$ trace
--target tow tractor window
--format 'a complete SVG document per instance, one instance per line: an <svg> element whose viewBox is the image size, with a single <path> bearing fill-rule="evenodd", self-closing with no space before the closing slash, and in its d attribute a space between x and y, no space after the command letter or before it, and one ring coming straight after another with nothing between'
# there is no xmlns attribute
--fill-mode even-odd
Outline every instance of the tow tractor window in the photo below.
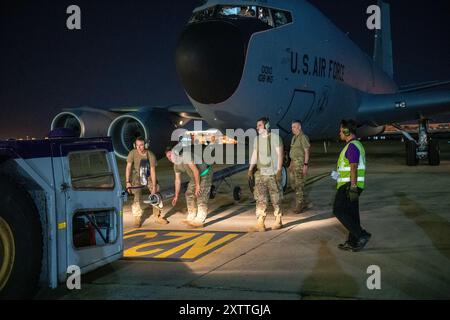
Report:
<svg viewBox="0 0 450 320"><path fill-rule="evenodd" d="M87 151L73 152L68 155L72 188L76 189L114 189L114 176L109 163L108 160L106 151L102 150L96 150L94 151Z"/></svg>
<svg viewBox="0 0 450 320"><path fill-rule="evenodd" d="M72 225L73 243L76 248L80 248L105 245L113 243L117 240L118 230L118 222L117 215L113 211L104 210L100 211L94 211L78 212L74 214L72 221Z"/></svg>

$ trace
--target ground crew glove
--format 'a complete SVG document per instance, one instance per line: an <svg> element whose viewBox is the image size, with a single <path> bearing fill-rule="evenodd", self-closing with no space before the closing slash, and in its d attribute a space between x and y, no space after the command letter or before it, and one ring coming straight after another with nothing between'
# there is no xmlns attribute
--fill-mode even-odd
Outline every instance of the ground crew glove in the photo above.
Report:
<svg viewBox="0 0 450 320"><path fill-rule="evenodd" d="M359 192L356 186L354 187L350 187L348 191L348 196L350 201L353 202L358 201L359 196Z"/></svg>

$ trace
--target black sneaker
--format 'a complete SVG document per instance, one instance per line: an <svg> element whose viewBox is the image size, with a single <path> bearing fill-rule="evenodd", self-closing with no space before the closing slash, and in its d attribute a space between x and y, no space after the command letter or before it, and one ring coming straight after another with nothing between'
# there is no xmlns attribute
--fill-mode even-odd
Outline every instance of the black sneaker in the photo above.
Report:
<svg viewBox="0 0 450 320"><path fill-rule="evenodd" d="M371 234L365 230L362 230L362 235L363 237L367 237L369 240L371 236Z"/></svg>
<svg viewBox="0 0 450 320"><path fill-rule="evenodd" d="M346 243L340 244L339 243L338 248L345 251L353 251L353 248L354 250L356 246L350 242L348 241L344 242Z"/></svg>
<svg viewBox="0 0 450 320"><path fill-rule="evenodd" d="M371 234L367 233L368 234L363 234L359 240L358 240L356 245L352 250L353 252L357 252L363 249L366 245L371 237Z"/></svg>

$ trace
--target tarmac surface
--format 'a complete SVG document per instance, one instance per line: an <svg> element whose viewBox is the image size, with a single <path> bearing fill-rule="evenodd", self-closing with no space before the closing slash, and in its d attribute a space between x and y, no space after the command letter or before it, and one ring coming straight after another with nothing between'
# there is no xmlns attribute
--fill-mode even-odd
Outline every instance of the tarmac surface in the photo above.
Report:
<svg viewBox="0 0 450 320"><path fill-rule="evenodd" d="M291 212L294 195L289 189L283 200L283 229L251 234L248 229L256 223L255 206L247 186L245 172L232 176L231 183L242 187L242 199L238 202L233 201L231 189L222 183L215 199L210 201L209 213L204 229L189 229L181 222L186 216L184 196L173 209L169 203L165 203L164 214L170 223L166 225L155 224L151 218L147 219L140 230L134 230L129 200L124 209L125 242L125 258L82 276L82 289L70 291L61 286L55 290L43 290L38 294L37 299L133 299L254 300L277 299L286 300L309 299L450 299L450 142L441 139L441 165L431 167L423 160L418 167L406 167L404 157L404 146L400 141L366 142L367 164L366 189L360 197L361 224L373 236L362 252L342 251L336 247L345 240L347 233L331 212L336 183L328 175L335 167L341 145L336 143L330 145L325 155L322 144L313 144L306 191L310 206L300 215ZM163 187L173 183L173 172L166 160L160 160L157 169L158 179ZM380 289L369 289L367 284L374 283L374 276L379 274ZM269 229L275 221L270 209L265 223ZM371 266L379 271L375 275Z"/></svg>

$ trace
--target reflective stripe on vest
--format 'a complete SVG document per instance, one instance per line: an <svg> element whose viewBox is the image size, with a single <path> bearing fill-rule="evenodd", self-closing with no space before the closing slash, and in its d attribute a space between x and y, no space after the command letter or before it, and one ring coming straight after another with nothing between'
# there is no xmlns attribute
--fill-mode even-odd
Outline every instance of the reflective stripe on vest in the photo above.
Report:
<svg viewBox="0 0 450 320"><path fill-rule="evenodd" d="M344 147L340 154L337 165L337 170L339 174L339 178L337 180L337 190L342 186L351 181L350 178L350 172L351 170L349 160L346 158L345 154L351 142L353 144L358 148L360 154L358 166L357 171L357 186L363 190L365 186L365 170L366 166L365 165L366 161L365 156L365 151L363 146L359 140L353 140Z"/></svg>

